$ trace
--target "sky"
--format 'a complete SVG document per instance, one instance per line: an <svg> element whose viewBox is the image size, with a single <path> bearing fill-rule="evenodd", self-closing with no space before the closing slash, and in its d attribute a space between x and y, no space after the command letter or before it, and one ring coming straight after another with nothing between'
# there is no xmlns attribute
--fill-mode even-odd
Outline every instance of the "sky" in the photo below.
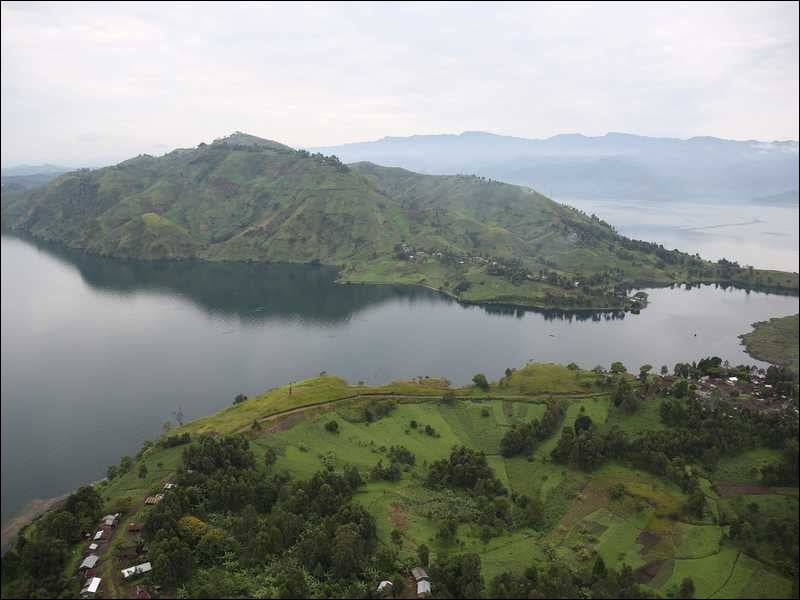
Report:
<svg viewBox="0 0 800 600"><path fill-rule="evenodd" d="M710 3L343 3L52 3L2 2L0 95L2 166L48 162L68 166L98 166L144 153L162 154L176 147L190 147L240 130L302 148L425 133L457 133L477 130L537 139L565 132L599 136L611 131L684 138L705 135L736 139L798 139L798 2Z"/></svg>

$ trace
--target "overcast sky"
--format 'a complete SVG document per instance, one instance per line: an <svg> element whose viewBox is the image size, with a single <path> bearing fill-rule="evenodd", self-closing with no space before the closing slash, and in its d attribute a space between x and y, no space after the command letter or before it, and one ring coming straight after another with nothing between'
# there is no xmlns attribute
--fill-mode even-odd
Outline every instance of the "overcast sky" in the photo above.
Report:
<svg viewBox="0 0 800 600"><path fill-rule="evenodd" d="M2 165L49 162L70 165L109 163L144 152L158 154L241 130L302 148L420 133L456 133L472 129L526 137L545 137L570 131L599 136L609 131L680 137L700 135L763 140L798 139L798 3L580 4L300 4L34 3L2 2Z"/></svg>

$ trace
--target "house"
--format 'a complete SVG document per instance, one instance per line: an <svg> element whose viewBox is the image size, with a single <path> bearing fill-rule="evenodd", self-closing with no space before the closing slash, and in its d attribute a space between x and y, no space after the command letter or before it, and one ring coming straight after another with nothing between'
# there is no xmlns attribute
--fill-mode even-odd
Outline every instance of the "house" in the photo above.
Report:
<svg viewBox="0 0 800 600"><path fill-rule="evenodd" d="M121 570L122 576L126 579L137 576L145 574L153 570L150 562L146 562L141 564Z"/></svg>
<svg viewBox="0 0 800 600"><path fill-rule="evenodd" d="M166 483L165 485L164 483L163 489L167 491L178 487L178 484L172 483Z"/></svg>
<svg viewBox="0 0 800 600"><path fill-rule="evenodd" d="M96 551L99 547L99 545L98 544L93 542L93 543L90 544L88 548L89 551L92 552Z"/></svg>
<svg viewBox="0 0 800 600"><path fill-rule="evenodd" d="M427 572L421 567L415 567L411 569L411 574L417 583L422 580L427 580L428 576Z"/></svg>
<svg viewBox="0 0 800 600"><path fill-rule="evenodd" d="M105 530L100 529L96 532L93 538L93 541L96 542L100 541L104 538L105 534Z"/></svg>
<svg viewBox="0 0 800 600"><path fill-rule="evenodd" d="M85 586L81 589L80 596L83 598L94 597L98 593L100 586L101 582L101 578L96 577L92 577L87 581Z"/></svg>
<svg viewBox="0 0 800 600"><path fill-rule="evenodd" d="M389 592L392 588L393 586L392 582L391 582L387 580L382 580L379 584L377 588L377 592L381 593L385 592Z"/></svg>
<svg viewBox="0 0 800 600"><path fill-rule="evenodd" d="M107 515L102 518L102 526L112 528L116 527L118 520L120 516L120 513L111 514Z"/></svg>
<svg viewBox="0 0 800 600"><path fill-rule="evenodd" d="M99 560L99 556L93 553L84 558L79 567L79 571L89 570L94 568Z"/></svg>
<svg viewBox="0 0 800 600"><path fill-rule="evenodd" d="M421 580L417 582L417 597L428 597L431 593L431 586L429 581L425 580Z"/></svg>
<svg viewBox="0 0 800 600"><path fill-rule="evenodd" d="M148 496L145 500L145 504L148 505L153 505L157 504L163 499L164 495L165 494L157 494L153 496Z"/></svg>
<svg viewBox="0 0 800 600"><path fill-rule="evenodd" d="M139 533L142 531L143 527L143 523L140 523L132 522L130 523L129 523L127 531L134 534Z"/></svg>

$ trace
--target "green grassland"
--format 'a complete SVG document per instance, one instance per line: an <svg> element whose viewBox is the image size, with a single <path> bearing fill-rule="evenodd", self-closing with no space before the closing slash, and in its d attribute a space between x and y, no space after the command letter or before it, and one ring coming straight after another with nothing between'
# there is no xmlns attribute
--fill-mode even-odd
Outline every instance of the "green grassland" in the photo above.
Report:
<svg viewBox="0 0 800 600"><path fill-rule="evenodd" d="M684 577L693 578L697 597L790 597L793 583L779 572L768 544L759 544L754 554L730 543L720 516L742 514L755 502L762 519L797 517L797 497L772 494L720 498L706 479L701 487L711 502L701 518L680 516L687 494L671 481L618 462L605 463L590 474L552 461L550 455L560 436L560 430L540 442L529 457L504 458L499 452L500 439L512 425L541 417L551 395L566 403L566 415L560 429L571 428L576 418L586 414L601 432L615 427L631 433L664 427L657 416L658 397L630 416L615 408L608 391L602 391L602 375L550 364L528 364L481 391L472 386L451 389L446 381L437 379L400 381L382 386L353 386L337 376L323 375L274 389L171 431L169 435L244 432L258 459L271 447L278 457L272 469L303 480L326 468L340 472L348 465L355 465L368 482L353 498L374 516L380 544L393 545L392 531L400 531L400 559L414 562L418 546L426 544L433 554L474 551L480 555L485 581L505 571L519 572L552 556L578 569L591 568L598 556L611 568L632 567L638 580L663 597L673 596ZM495 531L487 538L469 518L463 518L454 541L444 541L437 534L445 517L473 515L478 508L472 495L448 489L432 489L424 483L429 465L461 444L484 452L497 478L512 492L541 500L544 518L538 527L516 527ZM129 497L131 505L122 522L141 521L150 508L143 506L143 497L154 492L178 469L184 445L166 449L156 444L146 447L133 470L98 486L110 510ZM722 460L713 478L747 481L752 466L777 457L777 452L758 449ZM399 482L369 480L368 473L380 459L386 465L390 446L403 445L415 455L415 465L404 467ZM133 587L110 577L123 561L104 558L102 575L112 581L106 595L129 598ZM369 420L364 414L378 403L390 403L389 411ZM130 541L119 529L110 543L111 550ZM612 500L611 489L622 485L623 496ZM339 432L328 432L325 425L335 419ZM146 477L137 476L139 463L147 465ZM81 554L77 552L66 568L73 570Z"/></svg>
<svg viewBox="0 0 800 600"><path fill-rule="evenodd" d="M784 366L790 367L796 372L800 371L800 315L795 315L778 318L773 318L768 321L754 323L752 332L740 336L748 354L757 359Z"/></svg>
<svg viewBox="0 0 800 600"><path fill-rule="evenodd" d="M603 221L551 200L530 189L471 176L429 176L367 163L343 165L334 157L314 155L250 135L237 133L212 143L173 151L160 157L143 155L110 167L67 173L32 189L3 188L0 198L1 226L100 255L147 260L202 259L212 261L319 263L337 266L342 282L426 285L467 302L567 308L624 308L627 301L618 289L635 285L716 282L798 293L798 274L747 269L727 262L710 263L684 253L625 238Z"/></svg>

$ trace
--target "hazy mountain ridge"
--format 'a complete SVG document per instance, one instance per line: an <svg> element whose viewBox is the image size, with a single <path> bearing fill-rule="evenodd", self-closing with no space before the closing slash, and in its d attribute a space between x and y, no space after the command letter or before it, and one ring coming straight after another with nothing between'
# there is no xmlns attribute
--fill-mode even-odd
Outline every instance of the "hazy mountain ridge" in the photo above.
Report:
<svg viewBox="0 0 800 600"><path fill-rule="evenodd" d="M621 133L609 133L603 136L589 137L579 134L563 134L544 139L529 139L478 132L466 132L459 135L419 135L407 137L386 137L376 141L315 148L320 152L334 154L345 162L369 161L435 174L473 173L512 183L531 186L551 196L594 198L622 198L642 200L748 200L755 197L777 194L798 188L798 141L738 141L709 137L696 137L687 139L647 137Z"/></svg>

